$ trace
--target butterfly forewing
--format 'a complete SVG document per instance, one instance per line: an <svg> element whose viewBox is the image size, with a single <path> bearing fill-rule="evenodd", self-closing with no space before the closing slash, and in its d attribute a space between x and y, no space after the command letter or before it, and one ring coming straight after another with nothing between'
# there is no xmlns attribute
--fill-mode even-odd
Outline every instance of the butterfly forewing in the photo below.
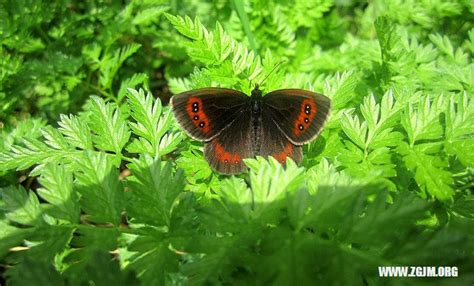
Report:
<svg viewBox="0 0 474 286"><path fill-rule="evenodd" d="M272 120L291 142L297 145L301 145L308 142L317 136L322 129L330 113L331 103L330 99L323 95L304 90L294 89L284 89L271 92L263 97L263 106L264 112L268 113Z"/></svg>
<svg viewBox="0 0 474 286"><path fill-rule="evenodd" d="M243 172L246 168L246 167L243 161L244 158L250 158L254 157L252 149L252 128L251 119L248 115L248 110L244 109L232 122L228 127L223 130L209 142L204 146L204 154L211 167L219 173L230 174L235 174Z"/></svg>
<svg viewBox="0 0 474 286"><path fill-rule="evenodd" d="M175 95L171 99L172 110L175 117L181 126L193 139L203 141L209 141L232 123L242 111L248 98L244 93L232 89L214 88L204 88Z"/></svg>

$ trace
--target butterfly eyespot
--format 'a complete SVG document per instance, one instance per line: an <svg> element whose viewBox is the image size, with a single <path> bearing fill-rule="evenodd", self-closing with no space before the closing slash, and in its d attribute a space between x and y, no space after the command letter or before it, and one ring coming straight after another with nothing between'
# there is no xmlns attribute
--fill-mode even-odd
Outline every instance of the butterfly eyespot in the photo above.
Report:
<svg viewBox="0 0 474 286"><path fill-rule="evenodd" d="M202 120L199 124L199 127L203 128L205 125L205 124Z"/></svg>
<svg viewBox="0 0 474 286"><path fill-rule="evenodd" d="M228 160L226 159L224 159L224 163L228 163Z"/></svg>
<svg viewBox="0 0 474 286"><path fill-rule="evenodd" d="M305 118L304 121L305 123L309 123L309 118Z"/></svg>
<svg viewBox="0 0 474 286"><path fill-rule="evenodd" d="M300 131L301 129L301 132L304 128L304 127L301 123L298 127Z"/></svg>
<svg viewBox="0 0 474 286"><path fill-rule="evenodd" d="M236 159L234 163L237 164L240 162L237 160Z"/></svg>
<svg viewBox="0 0 474 286"><path fill-rule="evenodd" d="M196 102L195 101L192 105L192 110L195 114L196 113L199 111L199 104Z"/></svg>
<svg viewBox="0 0 474 286"><path fill-rule="evenodd" d="M196 115L192 118L195 120L199 120L199 116Z"/></svg>

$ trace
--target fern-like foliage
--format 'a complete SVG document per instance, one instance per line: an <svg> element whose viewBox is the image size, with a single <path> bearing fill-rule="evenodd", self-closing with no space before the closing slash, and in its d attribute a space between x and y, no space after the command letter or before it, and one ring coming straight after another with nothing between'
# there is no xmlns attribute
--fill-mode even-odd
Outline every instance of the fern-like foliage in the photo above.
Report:
<svg viewBox="0 0 474 286"><path fill-rule="evenodd" d="M468 285L474 280L473 237L474 200L470 190L474 185L474 129L472 63L474 35L471 6L465 1L371 1L363 5L358 2L321 0L288 2L269 0L218 2L188 1L76 2L67 5L22 1L1 2L0 18L5 27L1 41L0 104L0 256L1 278L11 285L221 285L313 284L374 285L391 283ZM166 103L170 94L208 86L230 87L247 93L258 83L265 93L281 88L301 88L325 94L332 99L331 117L316 140L303 146L303 161L298 165L289 159L284 167L272 158L246 158L248 171L236 176L223 176L212 171L203 155L203 143L189 139L176 123ZM458 266L459 277L389 280L378 276L378 266L410 266ZM284 63L269 76L270 71L284 59Z"/></svg>

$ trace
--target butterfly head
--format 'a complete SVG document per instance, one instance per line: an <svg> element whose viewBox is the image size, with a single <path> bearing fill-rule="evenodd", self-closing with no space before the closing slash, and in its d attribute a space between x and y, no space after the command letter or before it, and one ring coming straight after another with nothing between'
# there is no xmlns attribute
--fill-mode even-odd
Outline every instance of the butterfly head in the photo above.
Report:
<svg viewBox="0 0 474 286"><path fill-rule="evenodd" d="M254 98L261 97L262 95L262 93L260 89L259 90L259 86L257 83L254 88L251 92L251 97Z"/></svg>

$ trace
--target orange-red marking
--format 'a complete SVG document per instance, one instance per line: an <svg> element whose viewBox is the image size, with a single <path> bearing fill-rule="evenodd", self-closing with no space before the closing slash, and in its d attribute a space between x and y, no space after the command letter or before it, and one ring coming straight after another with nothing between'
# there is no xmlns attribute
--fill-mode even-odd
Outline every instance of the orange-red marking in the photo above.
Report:
<svg viewBox="0 0 474 286"><path fill-rule="evenodd" d="M200 129L205 133L207 134L211 129L208 118L204 112L203 109L203 104L201 99L197 97L190 97L187 102L186 107L186 111L190 119L195 125L196 127ZM197 103L197 111L196 113L193 109L193 104L194 104ZM196 121L195 118L194 120L195 116L199 117ZM203 128L202 126L201 128L200 124L204 124Z"/></svg>
<svg viewBox="0 0 474 286"><path fill-rule="evenodd" d="M312 121L317 111L317 107L313 99L306 99L301 103L300 110L300 111L294 125L293 131L294 135L299 136L303 134L312 123ZM309 112L309 114L306 113L306 108L307 104L310 107ZM305 119L307 119L307 122L305 122Z"/></svg>
<svg viewBox="0 0 474 286"><path fill-rule="evenodd" d="M283 151L282 151L279 153L272 155L276 160L282 163L285 163L287 157L291 156L291 155L293 151L293 143L292 145L289 141L285 146Z"/></svg>
<svg viewBox="0 0 474 286"><path fill-rule="evenodd" d="M220 144L214 141L215 150L216 158L220 161L224 163L230 162L236 164L240 162L242 160L241 159L240 155L236 153L234 154L230 153L232 152L225 151L224 147Z"/></svg>

